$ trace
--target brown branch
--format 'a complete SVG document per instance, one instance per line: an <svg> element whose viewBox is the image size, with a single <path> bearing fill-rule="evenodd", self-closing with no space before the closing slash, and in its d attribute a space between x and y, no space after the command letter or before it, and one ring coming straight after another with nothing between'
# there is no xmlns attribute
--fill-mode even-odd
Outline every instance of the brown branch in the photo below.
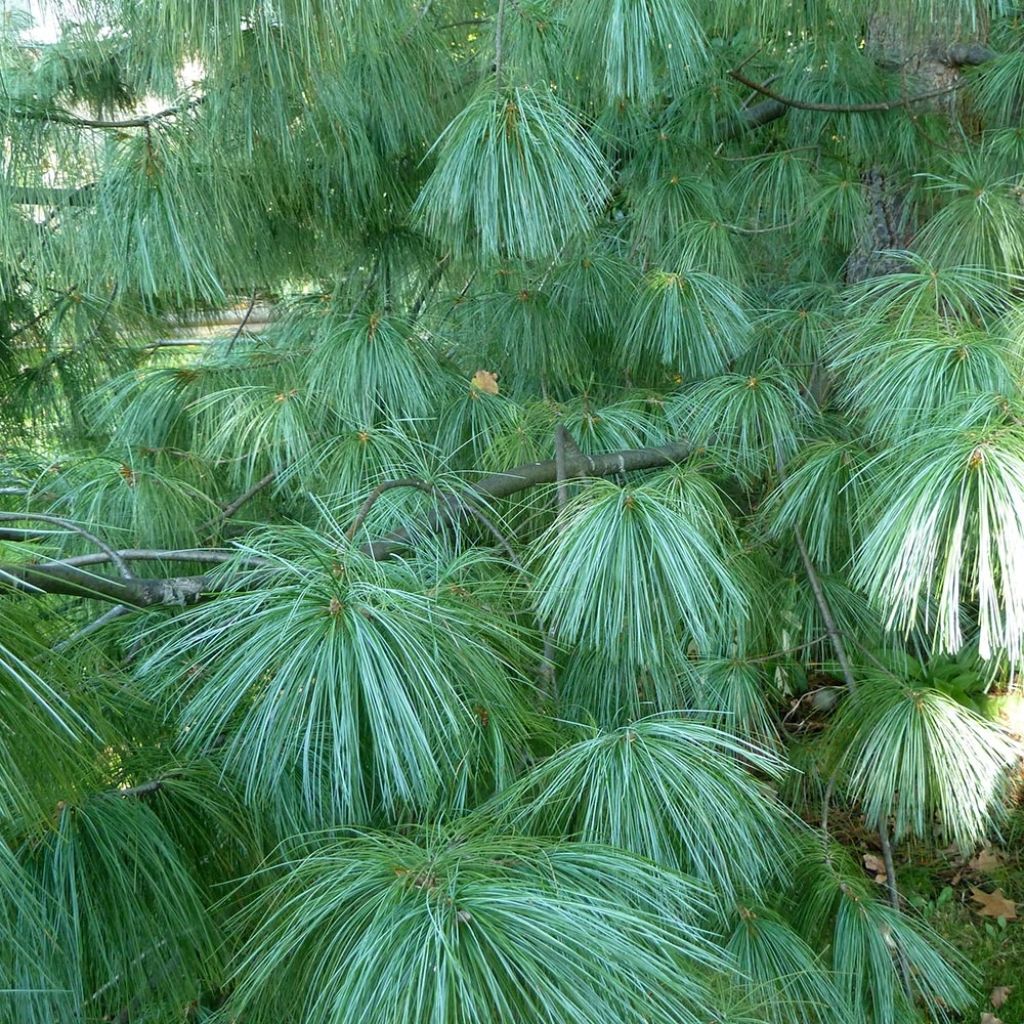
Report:
<svg viewBox="0 0 1024 1024"><path fill-rule="evenodd" d="M197 97L186 103L177 105L146 115L118 120L94 119L71 114L64 111L42 111L9 109L0 113L15 119L40 121L65 125L81 128L117 130L136 127L149 128L157 121L188 112L205 102L205 97Z"/></svg>
<svg viewBox="0 0 1024 1024"><path fill-rule="evenodd" d="M730 77L774 102L795 109L832 113L853 113L882 112L905 107L948 94L960 88L963 82L959 81L950 86L895 100L853 104L837 104L806 101L784 96L745 76L737 68L728 72Z"/></svg>
<svg viewBox="0 0 1024 1024"><path fill-rule="evenodd" d="M374 488L363 502L345 536L349 541L353 540L374 505L381 496L388 491L401 488L416 488L432 494L435 486L417 478L404 478L400 479L383 481Z"/></svg>
<svg viewBox="0 0 1024 1024"><path fill-rule="evenodd" d="M187 561L214 564L221 564L238 558L238 552L227 548L195 548L191 549L122 549L108 553L91 554L58 559L50 563L36 563L44 568L50 565L64 565L77 567L107 563L112 561L112 556L117 556L127 562L136 561ZM256 559L246 559L248 563L258 564Z"/></svg>
<svg viewBox="0 0 1024 1024"><path fill-rule="evenodd" d="M68 595L106 601L138 608L194 604L216 593L219 585L205 575L120 580L90 572L79 566L56 562L0 565L0 587L23 593ZM440 531L472 513L470 503L506 498L535 486L556 482L558 474L555 460L525 464L483 478L468 488L465 497L451 495L428 518L429 528ZM687 442L679 442L659 447L638 448L594 455L566 453L565 479L595 477L658 468L685 460L693 450ZM384 560L407 548L413 535L407 528L401 528L382 538L362 544L362 553L375 560ZM419 480L409 485L432 490L433 486ZM354 534L361 524L359 517L348 532ZM367 500L360 511L364 520L368 511Z"/></svg>
<svg viewBox="0 0 1024 1024"><path fill-rule="evenodd" d="M226 347L226 354L230 354L235 344L241 335L253 312L257 300L258 290L254 286L251 299L247 309L231 339Z"/></svg>
<svg viewBox="0 0 1024 1024"><path fill-rule="evenodd" d="M109 561L115 565L123 579L131 580L133 576L125 560L109 545L89 530L67 519L46 514L36 513L14 513L0 512L0 521L27 521L40 522L61 527L82 537L100 549Z"/></svg>
<svg viewBox="0 0 1024 1024"><path fill-rule="evenodd" d="M249 500L272 483L277 478L277 470L272 470L226 506L217 516L205 523L201 529L211 530L216 526L235 515Z"/></svg>

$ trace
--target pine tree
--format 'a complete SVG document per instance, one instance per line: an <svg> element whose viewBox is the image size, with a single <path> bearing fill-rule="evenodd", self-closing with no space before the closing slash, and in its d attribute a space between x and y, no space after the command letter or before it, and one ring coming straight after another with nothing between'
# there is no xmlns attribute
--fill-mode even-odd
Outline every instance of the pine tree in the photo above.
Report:
<svg viewBox="0 0 1024 1024"><path fill-rule="evenodd" d="M236 1021L248 1024L663 1024L949 1020L971 1005L972 970L901 899L892 846L977 847L1005 817L1018 746L982 712L986 690L1013 684L1024 649L1024 23L1003 0L720 0L160 0L53 0L60 36L41 42L22 12L6 8L0 28L0 717L0 1020L14 1023ZM838 812L878 838L887 885L877 886L833 828ZM234 308L236 328L208 336L197 326Z"/></svg>

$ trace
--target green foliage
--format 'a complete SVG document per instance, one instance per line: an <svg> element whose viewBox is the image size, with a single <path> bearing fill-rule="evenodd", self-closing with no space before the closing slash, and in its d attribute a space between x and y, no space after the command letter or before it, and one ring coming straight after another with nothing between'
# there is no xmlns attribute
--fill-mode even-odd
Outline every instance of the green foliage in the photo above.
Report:
<svg viewBox="0 0 1024 1024"><path fill-rule="evenodd" d="M698 721L651 717L611 731L586 734L531 770L509 792L512 824L536 835L574 835L587 842L608 843L693 875L728 902L738 891L757 892L775 875L787 852L788 824L785 812L753 774L778 779L784 770L774 756Z"/></svg>
<svg viewBox="0 0 1024 1024"><path fill-rule="evenodd" d="M888 623L906 630L920 622L933 631L936 648L952 652L963 646L968 607L973 606L979 645L984 658L1000 647L1017 659L1024 634L1024 593L1004 584L1018 575L1017 561L1024 555L1024 471L1020 435L1015 426L990 421L975 425L979 417L972 411L969 429L933 426L919 431L878 455L877 483L865 512L864 541L858 554L854 577L888 613Z"/></svg>
<svg viewBox="0 0 1024 1024"><path fill-rule="evenodd" d="M456 586L434 587L411 567L370 562L339 538L332 546L308 529L252 538L244 553L261 585L253 592L245 574L233 578L221 600L182 619L176 632L156 649L141 670L154 678L153 696L176 709L186 750L208 750L226 731L232 734L223 751L225 768L242 779L248 799L286 802L292 796L290 780L297 777L302 803L315 819L363 824L380 815L392 821L428 811L450 792L460 804L505 783L524 742L529 718L528 687L506 659L519 640L492 625L472 600L459 598ZM165 675L157 667L178 662L180 675Z"/></svg>
<svg viewBox="0 0 1024 1024"><path fill-rule="evenodd" d="M462 111L439 138L437 164L419 195L416 208L428 230L459 257L475 255L485 260L501 256L530 259L553 255L576 233L591 226L607 199L606 169L599 152L565 106L549 90L530 88L505 89L488 86Z"/></svg>
<svg viewBox="0 0 1024 1024"><path fill-rule="evenodd" d="M339 1021L408 1019L470 1022L493 1018L613 1022L651 1012L663 1019L695 1024L710 1011L700 972L722 966L724 958L695 923L708 898L694 882L608 847L523 840L507 836L462 834L454 827L407 837L370 832L313 838L284 861L288 871L275 878L242 920L247 939L237 965L237 1010L256 1020L275 1020L297 1008L308 1019ZM602 964L600 984L589 970L595 958Z"/></svg>
<svg viewBox="0 0 1024 1024"><path fill-rule="evenodd" d="M871 1019L901 1021L918 1019L913 1006L908 1004L906 983L901 984L901 970L906 967L911 995L923 999L929 1014L941 1020L966 1007L971 994L963 979L970 977L970 967L923 922L902 914L871 896L866 879L844 852L831 847L810 851L797 877L794 892L800 894L796 922L799 930L811 940L829 936L829 954L842 1005L850 1007L854 1020Z"/></svg>
<svg viewBox="0 0 1024 1024"><path fill-rule="evenodd" d="M1020 11L1000 0L793 3L776 0L344 0L51 0L38 36L21 13L0 13L0 1008L0 1024L139 1022L646 1024L893 1024L954 1019L972 1006L971 971L929 928L931 904L900 899L950 842L969 852L1020 825L1011 811L1021 752L1011 733L1024 652L1024 139ZM896 844L893 885L872 884L860 856Z"/></svg>
<svg viewBox="0 0 1024 1024"><path fill-rule="evenodd" d="M672 656L671 649L688 636L705 651L722 632L729 632L730 618L743 614L744 597L730 567L728 512L718 492L697 471L684 469L628 490L602 482L576 498L537 543L536 610L555 627L563 638L619 655L634 663Z"/></svg>
<svg viewBox="0 0 1024 1024"><path fill-rule="evenodd" d="M876 826L893 818L896 837L908 833L923 837L935 830L963 849L970 849L991 830L993 809L1000 808L1000 789L1005 783L1005 765L1019 755L1015 744L1003 731L928 682L929 678L909 679L880 674L866 677L846 700L835 720L831 735L837 769L843 771L852 794L863 803L866 818Z"/></svg>

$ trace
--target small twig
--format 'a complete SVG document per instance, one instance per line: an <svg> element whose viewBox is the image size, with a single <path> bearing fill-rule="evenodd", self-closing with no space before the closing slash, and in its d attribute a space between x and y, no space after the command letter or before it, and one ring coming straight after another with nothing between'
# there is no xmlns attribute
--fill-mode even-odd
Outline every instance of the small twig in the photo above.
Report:
<svg viewBox="0 0 1024 1024"><path fill-rule="evenodd" d="M962 86L963 80L957 82L950 86L895 100L852 104L837 104L806 101L784 96L765 86L741 74L738 67L728 72L733 79L774 101L795 109L833 113L858 113L890 111L949 94Z"/></svg>
<svg viewBox="0 0 1024 1024"><path fill-rule="evenodd" d="M258 288L254 286L251 299L247 309L233 336L226 347L226 354L230 354L235 344L241 335L251 316L257 301Z"/></svg>
<svg viewBox="0 0 1024 1024"><path fill-rule="evenodd" d="M505 535L478 505L472 501L466 501L465 505L469 511L487 530L506 554L511 564L521 571L525 568L514 550L509 540Z"/></svg>
<svg viewBox="0 0 1024 1024"><path fill-rule="evenodd" d="M830 605L825 594L820 578L813 563L801 530L798 526L794 528L794 533L803 566L817 605L822 616L833 650L840 665L844 680L851 693L856 691L856 681L848 655Z"/></svg>
<svg viewBox="0 0 1024 1024"><path fill-rule="evenodd" d="M121 798L136 798L150 795L162 789L166 781L165 779L153 779L135 786L114 790L113 794Z"/></svg>
<svg viewBox="0 0 1024 1024"><path fill-rule="evenodd" d="M374 488L367 497L358 511L355 518L345 534L347 540L351 541L361 527L376 501L387 491L400 488L415 488L432 494L435 489L434 485L413 477L400 479L383 481Z"/></svg>
<svg viewBox="0 0 1024 1024"><path fill-rule="evenodd" d="M755 49L737 65L734 71L739 72L747 65L763 50L763 46L760 46Z"/></svg>
<svg viewBox="0 0 1024 1024"><path fill-rule="evenodd" d="M233 516L251 499L275 480L277 475L277 470L271 470L242 494L225 506L217 516L203 524L201 530L211 530Z"/></svg>
<svg viewBox="0 0 1024 1024"><path fill-rule="evenodd" d="M744 664L757 664L775 660L788 655L798 653L809 649L815 646L823 640L829 638L826 633L807 642L767 654L756 657L743 659Z"/></svg>
<svg viewBox="0 0 1024 1024"><path fill-rule="evenodd" d="M828 781L823 795L822 804L821 830L824 835L828 835L829 816L831 799L835 783L835 775L833 774Z"/></svg>
<svg viewBox="0 0 1024 1024"><path fill-rule="evenodd" d="M893 854L888 832L888 822L883 822L879 830L879 837L883 860L886 871L886 888L890 903L894 910L900 912L900 900L897 888ZM902 985L908 1002L913 1003L913 992L910 971L906 956L902 948L897 943L897 959L899 966Z"/></svg>
<svg viewBox="0 0 1024 1024"><path fill-rule="evenodd" d="M116 605L68 638L55 645L54 650L58 652L64 651L78 641L87 637L98 631L110 622L130 613L135 610L125 605Z"/></svg>
<svg viewBox="0 0 1024 1024"><path fill-rule="evenodd" d="M741 111L748 110L758 94L753 92L751 95L744 100L740 107ZM763 85L770 86L774 81L778 80L781 76L779 73L766 79Z"/></svg>
<svg viewBox="0 0 1024 1024"><path fill-rule="evenodd" d="M0 521L31 521L42 522L57 526L75 533L81 536L100 549L116 567L123 580L130 580L134 578L125 560L109 545L89 530L63 518L41 513L19 513L0 513Z"/></svg>
<svg viewBox="0 0 1024 1024"><path fill-rule="evenodd" d="M450 257L447 253L438 262L429 276L422 291L415 301L410 311L409 318L410 323L414 324L427 300L438 284L449 261Z"/></svg>

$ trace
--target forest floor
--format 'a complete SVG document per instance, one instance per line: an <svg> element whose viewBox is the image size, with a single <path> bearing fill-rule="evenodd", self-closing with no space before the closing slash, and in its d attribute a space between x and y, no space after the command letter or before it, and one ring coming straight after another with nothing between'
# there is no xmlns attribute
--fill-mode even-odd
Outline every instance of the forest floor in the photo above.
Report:
<svg viewBox="0 0 1024 1024"><path fill-rule="evenodd" d="M1024 920L1018 919L1018 911L1024 918L1024 861L1021 844L1024 839L1024 810L1013 817L1001 845L986 846L969 859L950 852L930 856L908 847L897 860L896 871L902 894L921 916L976 969L977 1017L965 1016L965 1021L986 1024L1020 1024L1024 1021Z"/></svg>

